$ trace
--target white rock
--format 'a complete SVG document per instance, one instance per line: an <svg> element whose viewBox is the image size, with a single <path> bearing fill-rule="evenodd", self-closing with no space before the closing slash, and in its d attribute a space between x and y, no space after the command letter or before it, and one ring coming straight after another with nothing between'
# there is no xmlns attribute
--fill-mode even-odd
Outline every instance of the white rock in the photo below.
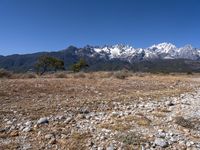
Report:
<svg viewBox="0 0 200 150"><path fill-rule="evenodd" d="M164 139L160 138L156 138L154 142L155 144L163 148L164 148L168 146L168 142Z"/></svg>
<svg viewBox="0 0 200 150"><path fill-rule="evenodd" d="M33 129L29 126L28 126L24 128L23 131L24 132L29 132Z"/></svg>
<svg viewBox="0 0 200 150"><path fill-rule="evenodd" d="M24 124L27 126L31 126L32 124L32 122L30 121L28 121Z"/></svg>
<svg viewBox="0 0 200 150"><path fill-rule="evenodd" d="M45 116L44 118L40 118L37 122L37 124L48 124L49 122L47 118Z"/></svg>
<svg viewBox="0 0 200 150"><path fill-rule="evenodd" d="M45 139L50 139L54 137L54 135L52 134L46 134L45 137Z"/></svg>
<svg viewBox="0 0 200 150"><path fill-rule="evenodd" d="M105 149L107 150L114 150L114 147L112 143L110 146Z"/></svg>

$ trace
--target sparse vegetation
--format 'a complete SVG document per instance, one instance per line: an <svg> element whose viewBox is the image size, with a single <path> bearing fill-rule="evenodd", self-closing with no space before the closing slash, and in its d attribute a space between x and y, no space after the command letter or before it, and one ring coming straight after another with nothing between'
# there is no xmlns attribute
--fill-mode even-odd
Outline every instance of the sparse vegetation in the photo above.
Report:
<svg viewBox="0 0 200 150"><path fill-rule="evenodd" d="M126 143L126 148L129 149L134 149L138 148L136 149L142 148L140 147L146 140L143 139L142 136L134 132L130 132L126 134L124 134L118 137L118 140L124 143L125 145Z"/></svg>
<svg viewBox="0 0 200 150"><path fill-rule="evenodd" d="M194 128L194 124L189 120L184 118L185 117L180 116L175 118L175 123L181 126L186 128L193 129Z"/></svg>
<svg viewBox="0 0 200 150"><path fill-rule="evenodd" d="M13 75L12 74L11 72L4 69L0 69L0 78L9 78Z"/></svg>
<svg viewBox="0 0 200 150"><path fill-rule="evenodd" d="M195 87L196 81L192 81L194 76L180 75L173 75L175 76L165 75L145 74L145 76L141 77L134 74L128 73L128 80L120 80L115 78L112 72L88 72L90 73L80 72L76 73L70 72L58 72L56 73L47 73L41 77L36 75L37 79L26 79L19 74L15 79L7 80L0 80L0 119L3 121L0 124L0 129L4 129L11 122L14 126L21 122L21 125L10 132L0 130L0 140L13 140L22 138L26 133L27 137L24 142L30 142L32 149L36 149L40 148L41 144L45 147L50 146L50 150L58 147L61 149L84 149L89 149L95 145L99 146L101 144L103 149L112 146L111 140L114 142L114 148L122 146L122 149L141 149L146 144L152 146L154 138L158 133L158 129L162 129L167 132L169 127L176 131L174 128L183 129L173 121L167 122L169 119L167 114L170 109L170 114L180 110L179 104L174 102L174 106L165 107L167 99L161 99L167 96L178 96L183 93L192 91ZM40 125L35 128L36 123L41 117L45 117L49 118L49 125ZM32 131L27 132L18 129L22 127L24 128L27 121L32 121ZM154 112L162 113L167 115L160 117L156 117ZM49 134L53 134L53 138L49 139L43 138ZM2 144L2 146L10 147L12 143ZM189 120L192 124L196 124L199 128L199 123ZM49 142L54 138L56 139L50 145ZM13 116L18 120L13 122ZM41 130L41 135L37 135ZM197 129L196 127L191 129ZM176 145L172 145L174 148ZM168 108L173 107L173 109Z"/></svg>
<svg viewBox="0 0 200 150"><path fill-rule="evenodd" d="M84 73L80 72L79 73L75 73L73 76L75 77L73 78L85 78L86 76Z"/></svg>
<svg viewBox="0 0 200 150"><path fill-rule="evenodd" d="M56 72L58 70L64 70L64 61L61 60L54 57L43 55L44 56L40 56L38 59L37 63L35 65L35 69L38 74L42 75L49 70L52 70Z"/></svg>
<svg viewBox="0 0 200 150"><path fill-rule="evenodd" d="M73 64L72 67L73 72L78 72L89 66L85 60L84 59L80 59L77 63Z"/></svg>
<svg viewBox="0 0 200 150"><path fill-rule="evenodd" d="M129 76L130 76L129 72L124 70L120 70L122 71L118 71L114 73L114 77L116 77L118 79L124 79L128 77Z"/></svg>
<svg viewBox="0 0 200 150"><path fill-rule="evenodd" d="M66 73L62 72L58 72L60 73L56 73L55 76L57 78L67 78L68 77Z"/></svg>
<svg viewBox="0 0 200 150"><path fill-rule="evenodd" d="M21 73L19 74L13 74L12 78L15 79L28 79L37 78L37 75L34 73L22 73L24 74Z"/></svg>

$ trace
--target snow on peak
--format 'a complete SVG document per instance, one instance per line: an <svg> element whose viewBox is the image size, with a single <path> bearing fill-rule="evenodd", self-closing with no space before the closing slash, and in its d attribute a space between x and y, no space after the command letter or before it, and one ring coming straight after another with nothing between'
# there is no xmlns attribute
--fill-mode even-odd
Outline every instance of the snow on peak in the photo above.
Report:
<svg viewBox="0 0 200 150"><path fill-rule="evenodd" d="M150 49L154 49L165 50L163 51L168 52L173 49L176 49L176 46L170 43L164 42L165 43L161 43L156 45L152 45L150 48Z"/></svg>
<svg viewBox="0 0 200 150"><path fill-rule="evenodd" d="M93 47L94 52L99 54L99 55L103 57L106 56L111 59L116 58L122 59L124 60L131 61L136 58L142 56L144 60L145 59L171 59L182 58L196 60L200 59L200 50L192 47L191 45L187 45L183 47L178 48L174 45L170 43L169 43L166 42L155 45L150 46L152 47L146 48L135 48L128 45L119 44L111 46L95 47Z"/></svg>

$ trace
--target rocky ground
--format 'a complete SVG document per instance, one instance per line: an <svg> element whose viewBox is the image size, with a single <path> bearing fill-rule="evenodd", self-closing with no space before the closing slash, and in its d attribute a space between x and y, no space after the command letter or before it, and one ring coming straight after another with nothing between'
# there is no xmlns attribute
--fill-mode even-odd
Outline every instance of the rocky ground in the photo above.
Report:
<svg viewBox="0 0 200 150"><path fill-rule="evenodd" d="M84 149L93 150L113 150L118 149L125 150L134 149L149 150L153 149L158 150L163 149L192 150L196 150L200 149L200 80L197 76L175 75L133 75L124 79L118 79L108 73L98 74L70 76L63 78L50 78L22 79L0 79L0 149L4 150L7 149L59 149L80 150Z"/></svg>

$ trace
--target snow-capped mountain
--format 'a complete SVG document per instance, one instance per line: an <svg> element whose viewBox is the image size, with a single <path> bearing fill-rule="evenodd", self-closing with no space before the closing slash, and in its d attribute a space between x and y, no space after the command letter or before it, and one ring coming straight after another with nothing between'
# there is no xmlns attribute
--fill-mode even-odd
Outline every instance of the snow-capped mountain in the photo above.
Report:
<svg viewBox="0 0 200 150"><path fill-rule="evenodd" d="M176 47L175 45L168 43L160 43L162 44L153 45L149 47L145 48L138 48L127 45L117 44L119 45L105 46L86 46L82 48L71 46L63 50L58 51L54 52L43 52L30 54L20 55L0 56L0 68L6 69L19 72L24 71L34 70L34 65L37 61L39 57L43 55L47 55L58 58L64 61L65 67L68 71L71 67L71 66L82 58L86 60L90 67L87 69L92 71L97 70L115 70L124 68L128 68L135 71L175 71L196 71L200 72L200 49L194 48L190 45L187 45L183 47Z"/></svg>
<svg viewBox="0 0 200 150"><path fill-rule="evenodd" d="M160 44L149 46L151 47L145 48L136 48L128 45L124 45L120 44L111 46L95 47L90 47L91 52L97 56L97 55L102 58L115 59L125 60L129 62L133 62L141 60L163 59L181 59L200 60L200 49L194 48L190 45L187 45L183 47L178 48L174 45L170 43L160 43Z"/></svg>

